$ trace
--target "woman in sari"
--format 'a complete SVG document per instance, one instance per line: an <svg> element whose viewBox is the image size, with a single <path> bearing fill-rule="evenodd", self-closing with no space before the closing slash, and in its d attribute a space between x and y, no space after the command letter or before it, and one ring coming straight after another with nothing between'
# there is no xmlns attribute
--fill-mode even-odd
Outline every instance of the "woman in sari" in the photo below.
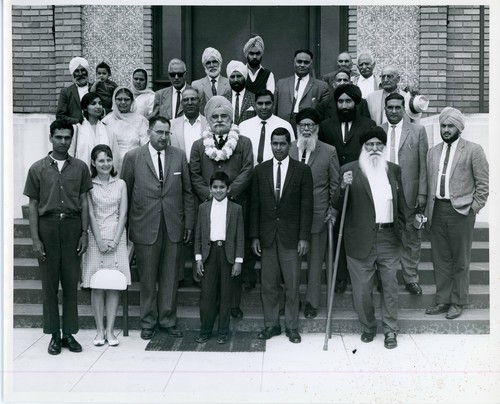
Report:
<svg viewBox="0 0 500 404"><path fill-rule="evenodd" d="M136 112L142 115L148 119L152 113L153 109L155 94L152 90L148 88L148 76L146 70L141 68L134 69L131 79L131 83L129 87L135 99L135 104Z"/></svg>

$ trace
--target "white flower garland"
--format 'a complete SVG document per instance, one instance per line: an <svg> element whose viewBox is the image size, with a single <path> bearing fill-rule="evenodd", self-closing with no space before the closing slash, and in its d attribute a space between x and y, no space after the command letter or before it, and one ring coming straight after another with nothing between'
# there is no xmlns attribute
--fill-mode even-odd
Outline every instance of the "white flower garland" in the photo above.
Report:
<svg viewBox="0 0 500 404"><path fill-rule="evenodd" d="M227 136L227 140L222 149L217 149L215 145L214 137L214 133L208 129L205 130L202 135L203 139L203 144L205 148L205 154L211 159L217 161L221 161L228 160L233 153L237 145L239 137L239 131L237 126L233 125Z"/></svg>

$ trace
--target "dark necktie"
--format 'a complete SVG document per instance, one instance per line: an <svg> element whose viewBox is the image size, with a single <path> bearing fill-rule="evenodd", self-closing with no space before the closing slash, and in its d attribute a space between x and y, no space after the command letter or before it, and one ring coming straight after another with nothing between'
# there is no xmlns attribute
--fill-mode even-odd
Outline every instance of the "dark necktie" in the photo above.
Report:
<svg viewBox="0 0 500 404"><path fill-rule="evenodd" d="M395 147L396 149L395 142L396 135L395 130L396 125L391 125L391 130L390 137L391 135L390 148L390 156L389 158L391 162L395 163Z"/></svg>
<svg viewBox="0 0 500 404"><path fill-rule="evenodd" d="M349 126L348 122L345 122L344 127L344 137L343 141L344 143L345 144L347 140L349 132Z"/></svg>
<svg viewBox="0 0 500 404"><path fill-rule="evenodd" d="M240 114L239 99L240 93L236 93L235 109L234 118L235 124L239 125Z"/></svg>
<svg viewBox="0 0 500 404"><path fill-rule="evenodd" d="M159 178L160 182L163 182L163 171L161 159L161 152L159 151L157 152L158 156L158 164Z"/></svg>
<svg viewBox="0 0 500 404"><path fill-rule="evenodd" d="M257 162L260 164L263 160L264 147L265 143L265 138L266 132L265 127L266 121L262 121L262 126L260 136L259 144L258 149Z"/></svg>
<svg viewBox="0 0 500 404"><path fill-rule="evenodd" d="M213 96L216 96L217 95L217 91L215 85L216 81L215 79L211 79L212 84L211 88L212 86L212 92Z"/></svg>
<svg viewBox="0 0 500 404"><path fill-rule="evenodd" d="M451 147L451 144L448 144L442 171L441 175L440 184L440 195L443 199L445 196L445 186L447 169Z"/></svg>
<svg viewBox="0 0 500 404"><path fill-rule="evenodd" d="M281 161L279 161L278 164L276 180L276 184L275 193L276 204L279 204L280 198L281 180Z"/></svg>
<svg viewBox="0 0 500 404"><path fill-rule="evenodd" d="M292 108L290 115L290 119L292 119L293 118L295 106L297 102L298 92L300 84L301 77L298 77L297 82L295 88L293 101Z"/></svg>
<svg viewBox="0 0 500 404"><path fill-rule="evenodd" d="M181 100L180 96L181 94L181 93L178 89L177 93L176 108L175 113L175 117L177 117L179 116L179 112Z"/></svg>
<svg viewBox="0 0 500 404"><path fill-rule="evenodd" d="M219 150L222 149L225 143L224 135L218 135L217 147Z"/></svg>
<svg viewBox="0 0 500 404"><path fill-rule="evenodd" d="M302 154L301 161L302 163L306 163L306 156L307 152L305 148Z"/></svg>

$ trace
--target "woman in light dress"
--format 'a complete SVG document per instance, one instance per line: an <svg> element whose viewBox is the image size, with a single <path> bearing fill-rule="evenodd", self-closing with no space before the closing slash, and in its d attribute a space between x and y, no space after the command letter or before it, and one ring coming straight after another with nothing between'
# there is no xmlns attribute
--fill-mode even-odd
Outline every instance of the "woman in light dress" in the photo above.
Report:
<svg viewBox="0 0 500 404"><path fill-rule="evenodd" d="M85 162L90 170L91 164L91 152L94 146L98 144L104 144L109 145L114 155L119 156L119 150L116 138L106 127L100 120L104 114L104 108L100 98L96 93L90 92L82 96L81 105L84 117L82 122L75 125L74 135L68 153L72 156Z"/></svg>
<svg viewBox="0 0 500 404"><path fill-rule="evenodd" d="M96 145L91 152L91 170L93 187L88 194L88 199L90 226L88 249L82 260L82 273L83 287L90 288L92 276L100 269L116 269L124 275L129 286L131 282L125 227L127 215L127 190L126 183L118 177L113 165L113 155L108 145ZM95 346L103 346L106 342L111 346L117 346L119 342L114 331L114 327L119 301L119 290L93 288L91 292L91 305L96 324L97 333L93 342ZM104 327L104 312L106 312L107 323Z"/></svg>
<svg viewBox="0 0 500 404"><path fill-rule="evenodd" d="M131 91L126 87L121 86L116 89L113 95L113 111L106 116L102 121L107 127L108 131L116 137L119 149L119 154L118 163L115 167L119 174L124 156L128 151L145 144L149 141L148 130L148 120L143 116L136 112L132 112L134 109L134 97Z"/></svg>
<svg viewBox="0 0 500 404"><path fill-rule="evenodd" d="M155 94L152 90L148 88L148 76L146 70L142 68L136 68L132 74L131 81L129 88L132 92L135 99L135 112L136 112L142 115L146 118L149 119L153 110Z"/></svg>

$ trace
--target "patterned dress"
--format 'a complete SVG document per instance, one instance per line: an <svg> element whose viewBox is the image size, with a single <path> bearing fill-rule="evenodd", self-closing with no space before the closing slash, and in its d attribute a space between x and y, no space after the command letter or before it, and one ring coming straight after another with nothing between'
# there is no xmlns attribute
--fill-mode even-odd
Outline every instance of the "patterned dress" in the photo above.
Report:
<svg viewBox="0 0 500 404"><path fill-rule="evenodd" d="M110 177L107 185L103 184L97 175L92 179L93 189L89 190L93 205L94 215L98 224L101 234L102 240L113 240L115 235L118 223L122 189L125 185L125 182L117 177ZM103 254L99 250L97 243L91 230L89 236L88 251L83 255L82 266L82 273L83 287L90 287L90 280L93 274L100 268L113 268L117 267L126 277L129 285L131 284L131 280L127 247L126 233L124 230L119 241L116 251Z"/></svg>

